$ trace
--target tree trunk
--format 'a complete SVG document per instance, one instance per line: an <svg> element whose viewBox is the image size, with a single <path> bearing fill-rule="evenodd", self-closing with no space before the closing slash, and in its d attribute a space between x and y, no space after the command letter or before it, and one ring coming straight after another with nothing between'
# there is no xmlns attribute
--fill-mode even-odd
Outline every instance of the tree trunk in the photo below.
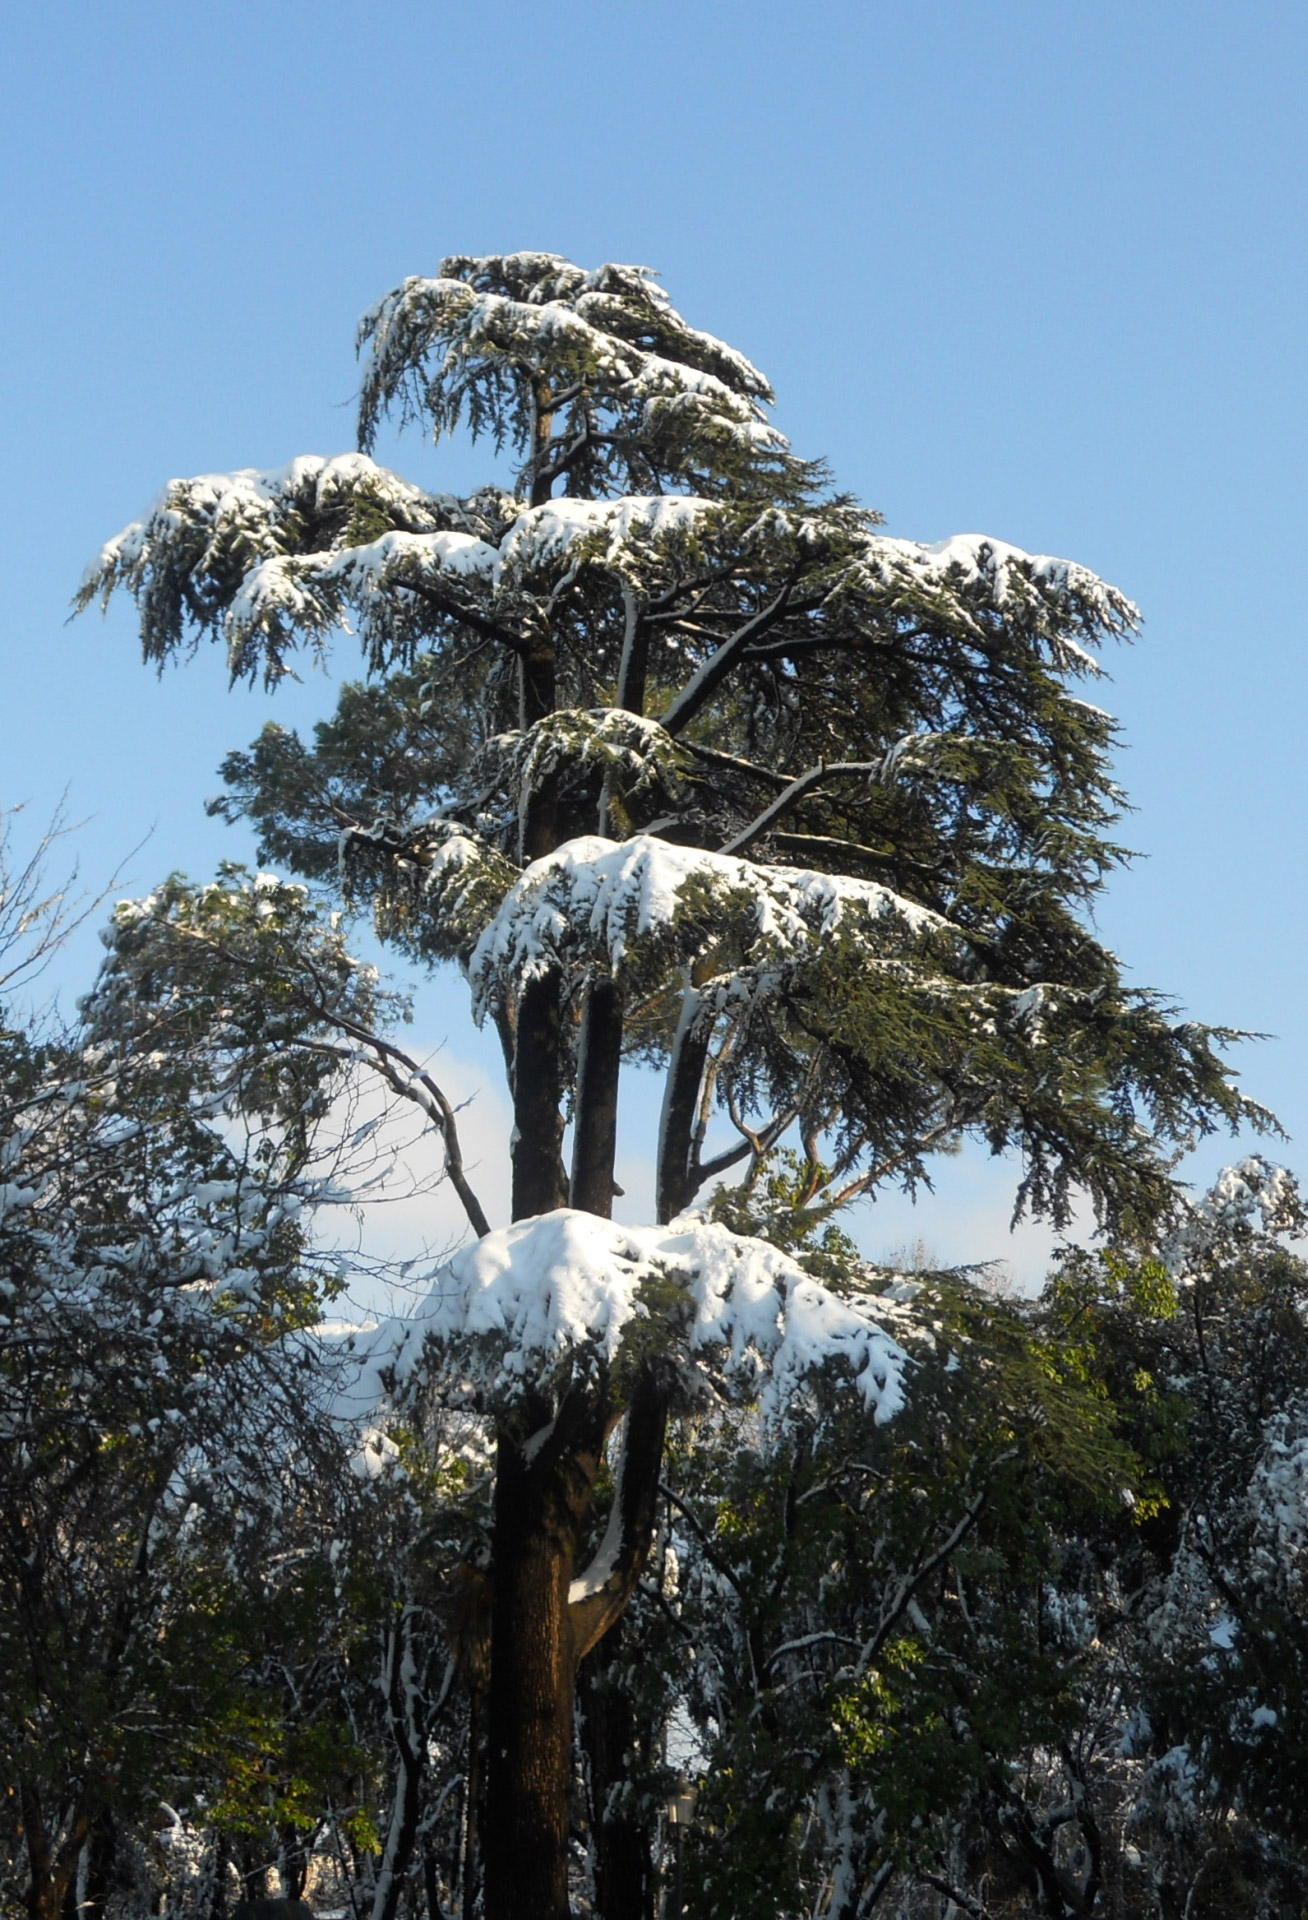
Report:
<svg viewBox="0 0 1308 1920"><path fill-rule="evenodd" d="M491 1671L488 1714L487 1821L484 1874L486 1920L569 1920L568 1858L573 1776L573 1705L577 1665L569 1600L579 1529L601 1460L606 1425L603 1396L573 1390L551 1423L549 1406L540 1396L499 1434L495 1493Z"/></svg>
<svg viewBox="0 0 1308 1920"><path fill-rule="evenodd" d="M571 1194L571 1206L607 1218L611 1217L614 1188L614 1169L623 1022L623 999L615 981L602 977L593 981L588 992L583 1024L578 1071Z"/></svg>
<svg viewBox="0 0 1308 1920"><path fill-rule="evenodd" d="M667 1073L656 1170L656 1204L659 1223L668 1223L687 1205L694 1192L691 1166L701 1087L713 1028L696 988L686 984L678 1029Z"/></svg>
<svg viewBox="0 0 1308 1920"><path fill-rule="evenodd" d="M228 1890L227 1879L231 1847L228 1832L220 1829L215 1834L211 1859L212 1882L210 1890L210 1898L205 1920L226 1920L228 1908Z"/></svg>
<svg viewBox="0 0 1308 1920"><path fill-rule="evenodd" d="M416 1608L407 1602L389 1635L384 1663L383 1680L396 1763L391 1816L384 1853L378 1868L370 1920L394 1920L417 1838L426 1750L426 1705L418 1679L413 1642Z"/></svg>
<svg viewBox="0 0 1308 1920"><path fill-rule="evenodd" d="M29 1776L19 1776L20 1815L28 1854L29 1882L25 1900L29 1920L59 1920L66 1893L76 1874L78 1862L91 1825L91 1813L85 1801L75 1815L56 1853L50 1844L39 1788Z"/></svg>
<svg viewBox="0 0 1308 1920"><path fill-rule="evenodd" d="M423 1885L427 1908L428 1920L445 1920L440 1898L438 1864L437 1854L429 1847L424 1847L422 1857Z"/></svg>
<svg viewBox="0 0 1308 1920"><path fill-rule="evenodd" d="M482 1789L484 1737L483 1723L484 1681L475 1677L470 1684L468 1727L468 1747L464 1787L462 1866L460 1884L462 1920L474 1920L481 1857L480 1836L483 1822Z"/></svg>
<svg viewBox="0 0 1308 1920"><path fill-rule="evenodd" d="M278 1869L283 1897L295 1901L302 1900L308 1874L312 1836L304 1830L290 1825L284 1825L279 1828L279 1848Z"/></svg>
<svg viewBox="0 0 1308 1920"><path fill-rule="evenodd" d="M52 1900L52 1860L39 1792L35 1784L26 1777L19 1777L20 1810L28 1858L28 1888L26 1898L27 1909L31 1920L54 1920L61 1903L61 1894Z"/></svg>
<svg viewBox="0 0 1308 1920"><path fill-rule="evenodd" d="M512 1217L516 1220L547 1212L566 1204L567 1188L562 1159L563 1122L561 1109L559 976L555 970L529 982L520 995L517 1012L514 1075L514 1135L512 1145Z"/></svg>
<svg viewBox="0 0 1308 1920"><path fill-rule="evenodd" d="M107 1912L117 1851L117 1827L113 1814L105 1809L95 1821L87 1843L85 1893L80 1905L81 1920L103 1920Z"/></svg>
<svg viewBox="0 0 1308 1920"><path fill-rule="evenodd" d="M653 1920L655 1883L649 1832L629 1812L615 1804L615 1792L628 1778L627 1756L635 1753L641 1735L627 1691L618 1683L614 1670L621 1649L622 1625L621 1620L582 1662L579 1689L582 1719L582 1737L590 1774L592 1832L596 1857L597 1912L606 1920Z"/></svg>

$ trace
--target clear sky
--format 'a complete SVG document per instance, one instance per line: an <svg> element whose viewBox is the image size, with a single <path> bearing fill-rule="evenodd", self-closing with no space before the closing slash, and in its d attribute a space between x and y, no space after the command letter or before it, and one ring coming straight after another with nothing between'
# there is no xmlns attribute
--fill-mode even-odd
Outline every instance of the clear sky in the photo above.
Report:
<svg viewBox="0 0 1308 1920"><path fill-rule="evenodd" d="M0 796L40 821L67 787L86 876L100 880L152 830L127 872L138 888L174 866L199 874L249 847L201 813L223 751L250 739L271 705L248 691L229 696L215 651L157 681L140 668L129 609L63 624L84 562L174 474L283 461L352 444L353 330L359 311L408 272L431 272L442 253L527 247L656 265L683 313L746 351L773 379L781 427L908 537L978 530L1088 563L1141 603L1147 626L1101 698L1124 720L1123 779L1136 805L1125 836L1148 857L1112 885L1100 922L1141 983L1168 989L1191 1014L1276 1035L1244 1055L1245 1078L1295 1136L1284 1157L1308 1168L1308 1008L1303 991L1305 437L1308 10L1300 0L787 0L448 4L441 0L225 0L222 5L45 1L7 9L0 46L0 173L4 328ZM1003 1181L972 1162L954 1168L918 1221L881 1207L863 1234L871 1247L920 1232L946 1256L1003 1254ZM378 453L415 477L468 488L487 476L490 455L460 443L434 454L412 439ZM470 1086L478 1070L452 980L421 1011ZM332 699L321 678L276 697L279 717L310 718ZM94 964L88 941L66 963L70 985Z"/></svg>

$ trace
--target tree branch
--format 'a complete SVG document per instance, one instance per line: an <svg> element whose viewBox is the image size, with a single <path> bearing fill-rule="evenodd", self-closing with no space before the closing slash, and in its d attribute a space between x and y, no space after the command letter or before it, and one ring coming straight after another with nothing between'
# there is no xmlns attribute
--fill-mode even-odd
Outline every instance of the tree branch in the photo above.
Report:
<svg viewBox="0 0 1308 1920"><path fill-rule="evenodd" d="M405 580L397 584L433 605L437 611L472 628L486 637L498 641L520 657L531 651L531 642L524 636L515 633L474 609L462 605L424 582Z"/></svg>
<svg viewBox="0 0 1308 1920"><path fill-rule="evenodd" d="M685 743L687 750L696 757L711 764L740 771L779 788L785 788L789 783L789 776L772 769L758 765L741 757L693 741Z"/></svg>
<svg viewBox="0 0 1308 1920"><path fill-rule="evenodd" d="M679 695L674 698L661 719L665 731L674 735L682 730L699 711L745 650L757 636L768 631L782 617L789 607L795 584L794 579L788 580L776 597L720 645L698 669Z"/></svg>
<svg viewBox="0 0 1308 1920"><path fill-rule="evenodd" d="M360 1023L333 1004L323 975L308 956L300 953L298 960L317 988L314 994L290 982L292 993L306 1011L350 1037L374 1056L368 1062L398 1093L420 1106L441 1133L447 1173L478 1239L492 1229L466 1176L454 1108L428 1071L395 1044ZM248 962L197 933L187 933L229 965L248 970ZM297 1043L311 1050L323 1050L326 1044L306 1039Z"/></svg>
<svg viewBox="0 0 1308 1920"><path fill-rule="evenodd" d="M873 762L818 764L795 778L750 825L719 849L722 854L736 855L744 852L768 831L773 822L826 778L857 774L875 775L883 763Z"/></svg>
<svg viewBox="0 0 1308 1920"><path fill-rule="evenodd" d="M967 1508L940 1546L900 1581L898 1590L887 1608L883 1609L882 1616L873 1635L864 1645L854 1671L854 1677L859 1678L878 1655L922 1582L947 1561L976 1523L985 1504L988 1490L983 1488Z"/></svg>
<svg viewBox="0 0 1308 1920"><path fill-rule="evenodd" d="M604 1537L589 1567L572 1584L569 1599L576 1657L580 1662L618 1619L643 1571L653 1535L668 1410L668 1395L647 1365L637 1377L628 1409L611 1510Z"/></svg>

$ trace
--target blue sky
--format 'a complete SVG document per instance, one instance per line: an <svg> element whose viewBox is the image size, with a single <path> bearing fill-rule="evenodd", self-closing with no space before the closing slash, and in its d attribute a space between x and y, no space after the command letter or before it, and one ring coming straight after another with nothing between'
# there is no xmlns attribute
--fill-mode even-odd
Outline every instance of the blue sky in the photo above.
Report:
<svg viewBox="0 0 1308 1920"><path fill-rule="evenodd" d="M276 0L94 6L10 8L0 48L3 396L0 798L41 819L67 787L86 877L102 879L152 830L127 872L138 888L174 866L200 874L245 845L201 813L222 752L253 737L269 702L226 687L214 652L158 681L140 668L128 608L66 628L67 603L87 557L173 474L282 461L351 444L354 320L404 273L431 271L442 253L530 247L655 264L683 312L749 353L773 378L781 427L909 537L976 529L1090 564L1142 604L1144 639L1113 660L1108 703L1126 727L1121 775L1136 805L1125 836L1148 856L1112 886L1100 922L1139 982L1168 989L1192 1014L1274 1033L1242 1063L1295 1138L1285 1157L1308 1166L1308 1010L1301 987L1306 485L1308 13L1300 4L1193 0L863 0L863 4L463 4ZM870 1245L922 1234L947 1255L1002 1253L1003 1180L957 1162L919 1221L886 1207L865 1230ZM465 488L486 477L490 456L461 443L434 453L411 439L378 453L417 478ZM450 981L423 1000L424 1029L476 1069ZM280 718L306 720L330 703L331 687L315 679L276 698ZM89 939L73 948L63 978L83 981L95 957ZM1230 1149L1211 1148L1194 1165L1210 1172Z"/></svg>

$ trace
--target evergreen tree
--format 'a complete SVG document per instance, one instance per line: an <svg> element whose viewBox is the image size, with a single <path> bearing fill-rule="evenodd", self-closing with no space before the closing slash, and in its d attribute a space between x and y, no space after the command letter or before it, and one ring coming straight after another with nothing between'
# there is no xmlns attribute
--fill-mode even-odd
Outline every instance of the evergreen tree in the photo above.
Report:
<svg viewBox="0 0 1308 1920"><path fill-rule="evenodd" d="M1130 603L1081 567L969 535L928 547L889 537L770 425L768 383L740 354L684 322L645 268L580 269L550 254L447 258L435 279L408 279L364 318L361 447L389 408L441 435L461 422L522 462L512 492L487 487L465 500L423 492L360 453L171 483L147 515L108 545L88 575L82 603L124 587L138 600L146 659L161 664L205 634L224 641L232 677L280 678L292 651L353 625L370 671L308 745L275 726L227 763L225 812L253 820L265 855L371 906L380 934L423 961L457 960L502 1040L514 1107L511 1231L468 1204L480 1248L457 1272L464 1314L440 1322L442 1350L482 1354L482 1402L496 1421L485 1907L492 1920L563 1920L577 1664L619 1618L647 1555L666 1418L713 1344L738 1363L748 1349L782 1392L825 1355L852 1355L868 1399L890 1412L899 1358L863 1313L836 1307L799 1268L718 1226L668 1226L729 1167L751 1176L788 1131L803 1151L800 1203L809 1220L885 1181L921 1182L933 1151L971 1136L1022 1156L1018 1204L1063 1221L1077 1188L1123 1233L1142 1233L1172 1205L1169 1148L1219 1124L1265 1118L1237 1094L1216 1050L1227 1033L1181 1023L1156 995L1128 989L1085 914L1117 860L1111 720L1071 689L1097 671L1093 648L1134 626ZM666 1085L655 1169L660 1229L610 1229L620 1069L624 1057L658 1067ZM611 1526L590 1569L577 1569L609 1436L622 1420ZM504 1335L482 1338L490 1308L519 1315ZM745 1310L751 1291L771 1301L772 1333ZM725 1148L708 1146L715 1113L734 1130ZM528 1310L553 1287L547 1327Z"/></svg>

